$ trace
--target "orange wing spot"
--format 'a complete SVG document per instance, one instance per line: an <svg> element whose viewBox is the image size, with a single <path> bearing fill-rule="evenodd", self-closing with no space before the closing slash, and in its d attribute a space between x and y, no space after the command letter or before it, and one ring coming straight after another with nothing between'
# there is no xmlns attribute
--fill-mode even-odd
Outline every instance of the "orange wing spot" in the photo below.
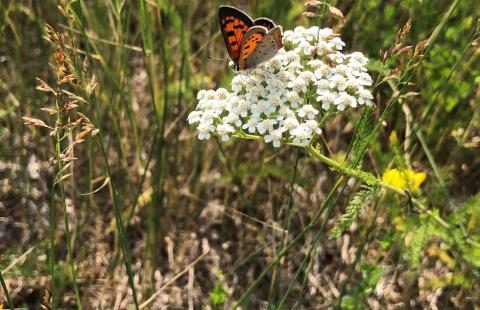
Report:
<svg viewBox="0 0 480 310"><path fill-rule="evenodd" d="M259 41L261 41L263 38L265 36L259 33L254 33L256 34L252 34L248 39L248 40L243 43L243 53L242 55L244 60L246 60L250 54L254 51Z"/></svg>

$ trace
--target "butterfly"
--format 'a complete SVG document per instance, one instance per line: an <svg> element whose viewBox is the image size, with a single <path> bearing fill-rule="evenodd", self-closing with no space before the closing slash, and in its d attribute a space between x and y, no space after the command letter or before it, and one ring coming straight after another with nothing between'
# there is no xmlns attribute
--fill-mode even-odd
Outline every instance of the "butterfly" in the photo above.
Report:
<svg viewBox="0 0 480 310"><path fill-rule="evenodd" d="M236 71L254 67L263 62L270 59L283 47L282 38L282 30L281 26L277 26L273 21L267 18L260 18L253 20L244 12L234 7L224 5L219 7L218 16L220 28L230 57L235 64Z"/></svg>

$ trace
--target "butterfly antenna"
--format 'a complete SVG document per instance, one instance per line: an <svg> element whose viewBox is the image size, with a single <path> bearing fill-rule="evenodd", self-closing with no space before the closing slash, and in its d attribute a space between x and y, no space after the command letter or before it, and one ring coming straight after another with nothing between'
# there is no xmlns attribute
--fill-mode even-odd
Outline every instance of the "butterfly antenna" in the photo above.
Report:
<svg viewBox="0 0 480 310"><path fill-rule="evenodd" d="M229 60L225 59L219 58L208 56L206 57L213 60L227 62L228 64Z"/></svg>

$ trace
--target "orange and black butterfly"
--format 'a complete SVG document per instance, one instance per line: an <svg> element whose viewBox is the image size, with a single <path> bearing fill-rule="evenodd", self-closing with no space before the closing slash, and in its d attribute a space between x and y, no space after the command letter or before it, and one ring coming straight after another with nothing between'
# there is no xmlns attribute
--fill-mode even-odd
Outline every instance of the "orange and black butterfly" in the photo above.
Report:
<svg viewBox="0 0 480 310"><path fill-rule="evenodd" d="M222 34L230 57L233 61L237 70L241 70L254 67L263 62L270 59L283 47L282 38L282 30L281 26L276 26L274 22L267 18L260 18L253 20L245 13L238 9L230 6L220 6L218 13L219 23Z"/></svg>

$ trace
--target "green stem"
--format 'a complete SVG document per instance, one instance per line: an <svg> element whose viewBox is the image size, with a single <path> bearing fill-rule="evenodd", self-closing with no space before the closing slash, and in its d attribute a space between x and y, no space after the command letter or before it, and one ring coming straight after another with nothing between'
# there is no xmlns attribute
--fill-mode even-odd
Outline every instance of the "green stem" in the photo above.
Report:
<svg viewBox="0 0 480 310"><path fill-rule="evenodd" d="M56 299L55 276L56 259L55 242L56 221L55 198L55 181L56 177L54 173L52 177L50 204L49 206L50 210L50 224L49 222L50 230L50 267L51 279L52 309L54 310L57 308Z"/></svg>
<svg viewBox="0 0 480 310"><path fill-rule="evenodd" d="M311 145L307 145L306 149L310 154L319 160L338 171L349 176L359 179L366 183L370 185L376 185L380 183L379 179L373 175L367 172L352 168L342 164L322 154L315 148Z"/></svg>

